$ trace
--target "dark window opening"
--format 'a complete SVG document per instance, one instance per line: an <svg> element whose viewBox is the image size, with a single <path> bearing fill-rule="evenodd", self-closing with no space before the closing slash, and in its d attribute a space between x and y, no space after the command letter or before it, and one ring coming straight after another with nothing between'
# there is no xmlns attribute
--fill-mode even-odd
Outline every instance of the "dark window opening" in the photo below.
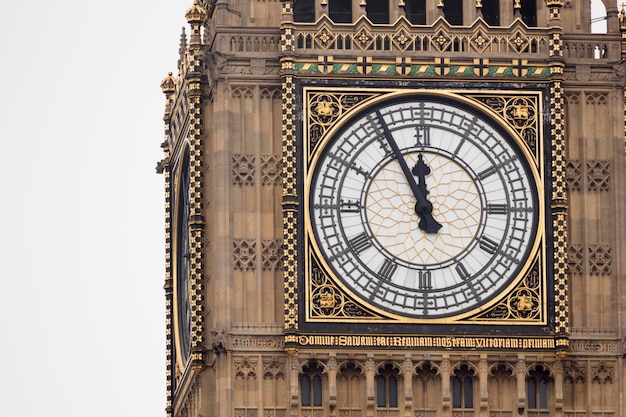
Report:
<svg viewBox="0 0 626 417"><path fill-rule="evenodd" d="M461 365L460 369L455 370L452 380L452 396L453 408L464 409L469 409L473 408L473 381L474 371L470 369L467 365Z"/></svg>
<svg viewBox="0 0 626 417"><path fill-rule="evenodd" d="M389 5L388 0L371 0L366 3L366 10L367 16L370 21L375 24L389 24Z"/></svg>
<svg viewBox="0 0 626 417"><path fill-rule="evenodd" d="M414 24L425 25L426 23L426 11L425 0L405 0L405 10L406 16L410 23Z"/></svg>
<svg viewBox="0 0 626 417"><path fill-rule="evenodd" d="M332 21L336 23L352 23L352 0L329 0L329 16Z"/></svg>
<svg viewBox="0 0 626 417"><path fill-rule="evenodd" d="M532 410L548 410L548 383L549 373L540 366L539 365L536 369L530 372L527 382L528 408Z"/></svg>
<svg viewBox="0 0 626 417"><path fill-rule="evenodd" d="M296 0L294 4L294 11L293 9L294 17L294 21L299 22L315 22L315 0Z"/></svg>
<svg viewBox="0 0 626 417"><path fill-rule="evenodd" d="M500 19L499 0L482 0L482 13L484 21L491 26L500 26Z"/></svg>
<svg viewBox="0 0 626 417"><path fill-rule="evenodd" d="M394 408L398 407L398 381L397 376L399 371L390 364L386 364L378 373L375 378L377 407L382 408Z"/></svg>
<svg viewBox="0 0 626 417"><path fill-rule="evenodd" d="M521 12L522 20L527 26L532 27L537 27L537 9L535 0L521 0Z"/></svg>
<svg viewBox="0 0 626 417"><path fill-rule="evenodd" d="M450 25L463 25L463 0L444 0L444 5L443 9L445 18Z"/></svg>
<svg viewBox="0 0 626 417"><path fill-rule="evenodd" d="M322 377L321 379L322 369L315 363L313 362L303 368L303 373L300 377L301 395L301 405L306 407L315 406L315 407L322 406Z"/></svg>

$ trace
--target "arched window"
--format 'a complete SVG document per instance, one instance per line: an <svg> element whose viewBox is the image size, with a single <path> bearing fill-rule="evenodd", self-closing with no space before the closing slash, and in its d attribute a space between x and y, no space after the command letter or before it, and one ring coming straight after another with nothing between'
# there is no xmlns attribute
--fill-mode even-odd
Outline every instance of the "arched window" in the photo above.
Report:
<svg viewBox="0 0 626 417"><path fill-rule="evenodd" d="M303 368L303 372L300 377L301 393L301 405L305 407L315 406L313 407L322 406L322 379L321 375L323 371L321 367L316 362L311 362Z"/></svg>
<svg viewBox="0 0 626 417"><path fill-rule="evenodd" d="M536 411L544 411L548 410L548 386L549 372L539 365L535 369L529 372L529 376L527 380L527 387L528 409Z"/></svg>
<svg viewBox="0 0 626 417"><path fill-rule="evenodd" d="M444 5L443 9L445 18L450 25L463 25L463 0L444 0Z"/></svg>
<svg viewBox="0 0 626 417"><path fill-rule="evenodd" d="M499 0L482 0L482 12L483 18L488 25L492 26L500 26L500 15Z"/></svg>
<svg viewBox="0 0 626 417"><path fill-rule="evenodd" d="M294 16L294 21L299 22L315 22L315 0L295 0L293 12Z"/></svg>
<svg viewBox="0 0 626 417"><path fill-rule="evenodd" d="M332 21L336 23L352 23L352 0L328 0L329 16Z"/></svg>
<svg viewBox="0 0 626 417"><path fill-rule="evenodd" d="M390 364L386 364L383 368L379 369L378 374L375 378L377 407L382 408L394 408L398 407L398 380L397 376L399 372Z"/></svg>
<svg viewBox="0 0 626 417"><path fill-rule="evenodd" d="M388 0L371 0L366 2L366 11L368 19L373 23L378 24L385 24L389 23L389 5Z"/></svg>
<svg viewBox="0 0 626 417"><path fill-rule="evenodd" d="M466 408L473 408L473 383L474 371L466 365L462 365L454 371L454 376L452 379L452 396L453 408L461 409Z"/></svg>
<svg viewBox="0 0 626 417"><path fill-rule="evenodd" d="M527 26L532 27L537 27L537 13L536 0L521 0L521 12L522 20Z"/></svg>
<svg viewBox="0 0 626 417"><path fill-rule="evenodd" d="M405 0L405 11L407 19L413 24L426 25L426 11L425 0Z"/></svg>

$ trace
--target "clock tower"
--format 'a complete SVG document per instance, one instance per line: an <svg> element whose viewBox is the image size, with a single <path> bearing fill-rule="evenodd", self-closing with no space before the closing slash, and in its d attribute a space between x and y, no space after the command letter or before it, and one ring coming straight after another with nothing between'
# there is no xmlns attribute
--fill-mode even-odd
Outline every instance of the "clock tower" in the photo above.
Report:
<svg viewBox="0 0 626 417"><path fill-rule="evenodd" d="M626 13L608 1L599 6L606 17L606 33L592 33L590 5L559 0L194 0L185 14L188 24L181 37L177 74L170 73L160 84L166 98L164 158L156 165L165 182L167 417L589 417L626 417L624 362L626 351L626 238L626 67Z"/></svg>

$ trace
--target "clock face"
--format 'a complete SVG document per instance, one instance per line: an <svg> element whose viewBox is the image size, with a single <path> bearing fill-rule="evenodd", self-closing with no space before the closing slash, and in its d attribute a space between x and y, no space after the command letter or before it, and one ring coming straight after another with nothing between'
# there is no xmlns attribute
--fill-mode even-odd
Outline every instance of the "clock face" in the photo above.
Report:
<svg viewBox="0 0 626 417"><path fill-rule="evenodd" d="M176 219L175 274L175 282L176 314L178 334L178 345L183 363L186 363L189 356L190 348L190 334L191 312L189 298L189 260L190 256L189 233L189 187L190 183L189 160L189 154L187 150L183 155L178 174L178 189L176 195L177 206Z"/></svg>
<svg viewBox="0 0 626 417"><path fill-rule="evenodd" d="M308 175L310 185L307 212L313 244L336 281L364 303L390 313L413 318L448 318L462 315L482 307L519 278L537 241L540 206L536 184L538 176L522 146L505 130L479 111L465 104L433 95L421 95L371 106L350 119L321 145L321 151L313 160Z"/></svg>

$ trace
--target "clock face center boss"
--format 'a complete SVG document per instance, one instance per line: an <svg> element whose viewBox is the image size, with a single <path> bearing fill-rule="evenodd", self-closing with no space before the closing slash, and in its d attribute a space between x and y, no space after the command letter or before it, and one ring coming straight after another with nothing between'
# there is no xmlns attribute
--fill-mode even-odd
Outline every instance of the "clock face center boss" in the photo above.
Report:
<svg viewBox="0 0 626 417"><path fill-rule="evenodd" d="M538 175L522 141L480 110L462 102L434 95L420 95L378 103L350 116L323 142L313 159L308 174L309 193L307 209L309 235L327 273L354 298L372 308L396 315L418 318L460 317L481 309L522 277L528 265L527 261L537 244L540 203L537 190Z"/></svg>

